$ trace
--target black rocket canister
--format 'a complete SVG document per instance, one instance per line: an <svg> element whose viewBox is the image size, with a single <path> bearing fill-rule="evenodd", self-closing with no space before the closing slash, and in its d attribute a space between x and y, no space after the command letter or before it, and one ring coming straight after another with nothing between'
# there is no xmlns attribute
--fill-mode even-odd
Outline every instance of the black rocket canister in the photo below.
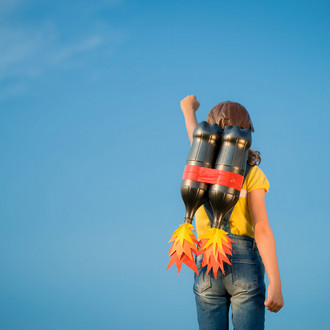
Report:
<svg viewBox="0 0 330 330"><path fill-rule="evenodd" d="M214 213L214 221L212 227L215 228L220 228L222 220L227 213L238 201L245 173L248 153L252 141L250 129L243 129L238 126L227 126L224 130L221 139L221 148L214 165L215 169L220 171L220 174L216 184L209 185L209 201Z"/></svg>
<svg viewBox="0 0 330 330"><path fill-rule="evenodd" d="M222 134L221 141L221 147L214 166L214 170L217 174L209 188L209 201L213 211L214 218L211 229L200 237L198 254L203 254L202 267L207 266L206 275L212 268L215 279L217 276L217 272L219 267L224 275L225 273L223 262L231 264L227 255L232 255L232 247L231 243L234 242L221 227L221 223L224 217L228 212L238 201L243 182L249 148L251 144L251 133L249 129L242 129L238 126L226 126Z"/></svg>
<svg viewBox="0 0 330 330"><path fill-rule="evenodd" d="M170 260L167 269L168 269L175 263L179 273L183 262L185 264L198 274L198 270L195 263L194 254L198 254L197 246L198 242L192 230L194 230L192 223L194 215L197 210L208 198L208 187L214 176L212 169L214 162L219 151L219 144L222 130L217 124L209 125L205 121L198 124L195 128L193 134L193 138L182 179L181 188L181 195L185 205L186 211L184 223L175 230L170 240L173 243L169 251Z"/></svg>
<svg viewBox="0 0 330 330"><path fill-rule="evenodd" d="M193 140L187 160L181 186L181 195L186 209L185 222L192 223L194 215L197 210L208 198L208 191L209 183L196 181L203 176L207 176L207 172L203 172L203 168L212 168L220 147L219 143L220 143L221 136L223 129L216 124L209 125L205 120L197 125L193 133Z"/></svg>

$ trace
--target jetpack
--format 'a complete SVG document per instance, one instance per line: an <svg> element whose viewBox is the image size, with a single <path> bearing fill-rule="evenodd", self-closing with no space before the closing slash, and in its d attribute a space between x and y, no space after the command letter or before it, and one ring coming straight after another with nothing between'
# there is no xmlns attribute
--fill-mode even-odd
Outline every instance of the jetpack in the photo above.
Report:
<svg viewBox="0 0 330 330"><path fill-rule="evenodd" d="M202 267L207 266L207 274L212 269L216 279L219 267L224 274L223 262L230 264L227 255L232 255L232 248L231 243L235 242L227 236L228 233L221 228L222 221L225 216L235 205L238 201L244 178L246 167L248 152L251 145L251 129L243 129L238 126L227 126L224 130L216 124L209 125L205 120L197 125L193 133L193 138L182 178L181 189L181 194L185 207L185 220L173 234L169 242L173 242L169 252L170 259L167 270L175 263L179 274L183 263L189 267L198 274L198 270L195 261L195 255L203 255ZM211 204L214 216L212 227L208 232L201 236L199 243L193 232L194 228L192 224L194 216L198 208L207 201Z"/></svg>

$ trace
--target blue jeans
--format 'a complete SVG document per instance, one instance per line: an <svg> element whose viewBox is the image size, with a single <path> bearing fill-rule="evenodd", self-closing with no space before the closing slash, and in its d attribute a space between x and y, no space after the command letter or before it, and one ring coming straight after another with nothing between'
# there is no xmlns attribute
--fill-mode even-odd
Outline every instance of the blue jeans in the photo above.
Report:
<svg viewBox="0 0 330 330"><path fill-rule="evenodd" d="M195 258L199 273L198 276L195 272L194 290L196 302L199 327L200 330L218 330L223 329L227 330L229 326L228 315L230 303L232 307L232 319L234 330L255 330L264 329L265 311L264 301L265 299L265 286L264 277L265 269L254 239L249 237L237 235L229 233L228 236L236 242L232 244L232 256L228 256L232 265L224 263L225 276L219 268L216 280L212 270L206 275L207 266L201 268L202 259L202 255Z"/></svg>

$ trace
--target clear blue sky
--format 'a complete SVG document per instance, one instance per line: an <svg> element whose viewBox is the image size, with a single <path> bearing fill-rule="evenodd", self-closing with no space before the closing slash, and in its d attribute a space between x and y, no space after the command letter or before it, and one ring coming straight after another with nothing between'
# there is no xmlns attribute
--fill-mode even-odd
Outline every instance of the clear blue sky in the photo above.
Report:
<svg viewBox="0 0 330 330"><path fill-rule="evenodd" d="M179 101L187 95L195 94L201 105L197 113L199 121L205 120L210 109L220 101L230 100L242 103L249 111L254 124L253 149L261 151L261 167L271 183L266 202L269 218L276 242L285 306L278 314L266 312L267 329L324 329L328 326L329 286L329 215L327 211L329 184L329 57L329 1L126 1L44 1L0 0L0 133L1 162L0 181L0 238L1 257L0 289L0 329L126 329L161 330L198 329L193 292L193 272L185 266L179 275L173 266L167 273L169 239L173 231L184 221L184 207L180 193L181 178L190 146Z"/></svg>

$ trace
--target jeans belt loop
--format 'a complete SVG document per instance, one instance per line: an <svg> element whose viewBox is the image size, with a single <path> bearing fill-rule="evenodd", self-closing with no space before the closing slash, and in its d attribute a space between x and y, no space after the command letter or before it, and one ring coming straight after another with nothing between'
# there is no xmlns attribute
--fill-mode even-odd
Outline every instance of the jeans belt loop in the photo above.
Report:
<svg viewBox="0 0 330 330"><path fill-rule="evenodd" d="M253 250L257 250L257 245L255 240L253 240Z"/></svg>

